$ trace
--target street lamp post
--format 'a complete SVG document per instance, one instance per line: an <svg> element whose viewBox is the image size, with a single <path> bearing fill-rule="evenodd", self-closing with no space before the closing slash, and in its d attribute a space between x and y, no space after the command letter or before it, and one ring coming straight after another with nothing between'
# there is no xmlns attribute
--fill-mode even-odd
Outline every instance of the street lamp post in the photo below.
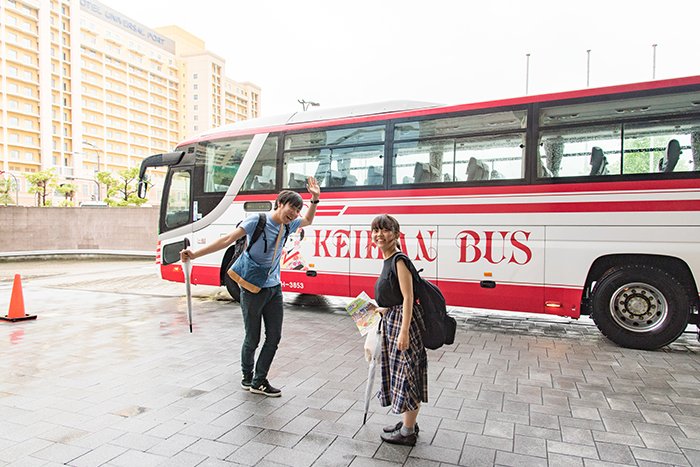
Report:
<svg viewBox="0 0 700 467"><path fill-rule="evenodd" d="M586 87L589 87L590 85L590 55L591 49L587 49L587 62L586 83Z"/></svg>
<svg viewBox="0 0 700 467"><path fill-rule="evenodd" d="M7 172L3 170L0 170L0 175L5 174L9 175L14 181L16 196L16 205L19 206L19 185L18 180L16 176L10 172Z"/></svg>
<svg viewBox="0 0 700 467"><path fill-rule="evenodd" d="M528 95L529 89L529 69L530 57L530 53L526 53L526 66L525 87L525 95Z"/></svg>
<svg viewBox="0 0 700 467"><path fill-rule="evenodd" d="M100 157L100 153L101 149L96 146L92 143L88 141L84 141L81 143L87 146L88 146L95 151L97 158L97 172L99 173L101 170ZM101 189L100 185L98 181L96 181L97 187L97 201L101 201Z"/></svg>
<svg viewBox="0 0 700 467"><path fill-rule="evenodd" d="M303 111L307 111L307 110L309 106L313 106L315 107L321 105L317 102L309 101L307 101L303 99L298 99L298 102L302 105L303 109Z"/></svg>
<svg viewBox="0 0 700 467"><path fill-rule="evenodd" d="M654 43L656 44L652 44L653 51L652 64L652 79L655 80L656 68L656 49L658 44Z"/></svg>

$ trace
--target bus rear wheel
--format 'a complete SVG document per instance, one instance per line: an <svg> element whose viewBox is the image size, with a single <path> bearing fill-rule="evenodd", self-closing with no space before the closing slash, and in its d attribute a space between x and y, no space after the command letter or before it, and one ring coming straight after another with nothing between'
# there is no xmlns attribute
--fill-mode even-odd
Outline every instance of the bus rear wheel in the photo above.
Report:
<svg viewBox="0 0 700 467"><path fill-rule="evenodd" d="M685 288L678 279L664 270L652 266L642 265L630 265L613 268L606 272L595 285L592 292L592 310L591 317L601 332L610 340L623 347L645 350L655 350L673 342L681 335L687 326L690 315L690 302Z"/></svg>

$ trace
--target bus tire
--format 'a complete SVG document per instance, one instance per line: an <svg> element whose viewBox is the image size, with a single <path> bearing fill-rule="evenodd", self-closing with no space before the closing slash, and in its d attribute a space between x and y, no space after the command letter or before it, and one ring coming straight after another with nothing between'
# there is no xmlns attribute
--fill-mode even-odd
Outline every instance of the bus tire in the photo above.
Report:
<svg viewBox="0 0 700 467"><path fill-rule="evenodd" d="M645 350L656 350L675 341L684 331L690 318L690 302L686 289L678 279L664 270L649 265L626 265L607 270L595 285L592 292L592 310L591 317L604 336L622 347Z"/></svg>
<svg viewBox="0 0 700 467"><path fill-rule="evenodd" d="M229 276L227 272L224 272L223 277L223 281L226 288L228 292L233 300L240 303L240 286ZM226 271L228 271L233 264L237 258L232 258L229 265L227 266Z"/></svg>

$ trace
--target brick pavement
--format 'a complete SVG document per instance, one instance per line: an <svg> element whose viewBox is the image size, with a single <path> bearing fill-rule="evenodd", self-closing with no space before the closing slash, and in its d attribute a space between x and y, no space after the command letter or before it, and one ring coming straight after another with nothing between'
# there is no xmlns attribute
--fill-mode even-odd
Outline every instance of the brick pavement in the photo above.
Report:
<svg viewBox="0 0 700 467"><path fill-rule="evenodd" d="M187 332L183 298L140 294L138 289L106 292L25 286L25 299L39 320L0 326L0 466L152 466L222 466L226 465L291 466L395 466L481 465L528 466L700 465L700 390L696 373L700 367L700 347L690 334L662 351L646 352L619 348L605 340L590 323L532 317L460 314L456 345L429 352L430 401L420 412L421 435L415 448L392 446L379 441L380 427L398 420L373 400L367 425L361 426L367 366L362 353L363 342L350 319L333 306L287 306L283 339L269 379L284 390L282 398L270 399L242 391L239 386L239 352L242 336L240 311L235 304L203 297L195 299L195 331ZM8 296L10 284L0 284L0 297Z"/></svg>

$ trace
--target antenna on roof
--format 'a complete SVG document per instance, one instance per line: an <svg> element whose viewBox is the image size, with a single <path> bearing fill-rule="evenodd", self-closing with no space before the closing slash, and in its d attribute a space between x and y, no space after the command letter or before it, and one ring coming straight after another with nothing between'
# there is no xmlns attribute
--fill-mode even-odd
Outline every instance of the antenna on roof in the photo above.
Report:
<svg viewBox="0 0 700 467"><path fill-rule="evenodd" d="M313 106L315 107L321 105L317 102L309 101L307 101L303 99L298 99L298 102L302 105L303 109L303 111L307 111L307 110L309 106Z"/></svg>

